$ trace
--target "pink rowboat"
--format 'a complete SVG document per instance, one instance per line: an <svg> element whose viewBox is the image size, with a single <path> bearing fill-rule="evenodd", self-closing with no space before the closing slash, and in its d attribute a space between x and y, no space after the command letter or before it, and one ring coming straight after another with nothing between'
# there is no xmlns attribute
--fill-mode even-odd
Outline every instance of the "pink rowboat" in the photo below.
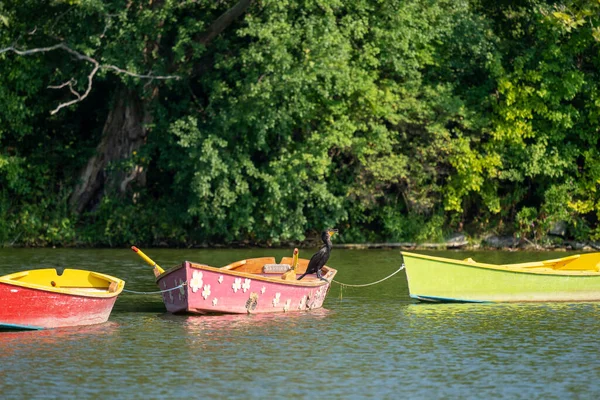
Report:
<svg viewBox="0 0 600 400"><path fill-rule="evenodd" d="M136 247L131 248L154 268L157 284L162 292L163 300L168 312L175 313L210 314L238 314L304 311L321 307L330 288L331 283L337 271L327 266L322 269L323 279L319 279L314 275L307 275L301 280L296 279L306 270L309 260L297 258L297 249L293 257L284 257L279 263L275 263L275 257L266 257L241 260L220 268L186 261L181 264L166 271L161 268Z"/></svg>
<svg viewBox="0 0 600 400"><path fill-rule="evenodd" d="M0 277L0 330L17 329L48 329L69 326L99 324L107 321L111 312L117 297L123 290L125 282L111 276L89 271L72 269L66 269L59 275L55 269L39 269L19 272Z"/></svg>

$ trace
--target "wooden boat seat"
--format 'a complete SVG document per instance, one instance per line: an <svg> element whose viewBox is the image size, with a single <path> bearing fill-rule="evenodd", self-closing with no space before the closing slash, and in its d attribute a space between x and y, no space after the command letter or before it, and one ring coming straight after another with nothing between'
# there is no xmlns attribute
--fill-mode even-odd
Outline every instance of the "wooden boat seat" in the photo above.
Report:
<svg viewBox="0 0 600 400"><path fill-rule="evenodd" d="M275 274L280 274L283 280L295 280L297 274L302 274L307 268L309 261L308 259L298 259L295 273L291 273L292 269L293 259L292 257L283 257L279 263L276 262L274 257L260 257L262 258L257 258L241 260L227 265L221 268L223 269L240 272L244 272L264 276L271 276Z"/></svg>
<svg viewBox="0 0 600 400"><path fill-rule="evenodd" d="M572 271L587 271L600 272L600 260L598 257L598 253L592 253L583 255L579 254L573 255L557 259L541 261L523 265L524 268L546 268L551 270Z"/></svg>
<svg viewBox="0 0 600 400"><path fill-rule="evenodd" d="M275 257L263 257L261 258L245 259L227 265L221 268L223 269L241 272L255 273L254 274L262 272L262 267L266 264L275 263Z"/></svg>
<svg viewBox="0 0 600 400"><path fill-rule="evenodd" d="M600 263L594 254L586 255L583 257L579 254L556 259L532 262L527 263L503 265L495 265L495 267L501 267L513 270L526 269L533 269L553 271L555 270L572 271L591 271L600 272ZM471 258L466 258L461 261L471 264L480 264Z"/></svg>
<svg viewBox="0 0 600 400"><path fill-rule="evenodd" d="M291 265L287 264L279 263L281 264L265 264L263 267L263 273L269 273L280 274L288 271L291 269Z"/></svg>

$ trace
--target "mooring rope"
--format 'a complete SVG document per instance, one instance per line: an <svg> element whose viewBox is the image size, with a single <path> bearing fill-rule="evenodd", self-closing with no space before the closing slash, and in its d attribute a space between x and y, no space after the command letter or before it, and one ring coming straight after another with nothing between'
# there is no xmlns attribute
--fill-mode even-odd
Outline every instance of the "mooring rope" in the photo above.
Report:
<svg viewBox="0 0 600 400"><path fill-rule="evenodd" d="M123 293L124 292L135 294L160 294L168 292L179 289L187 284L187 282L185 282L173 288L162 290L150 292L142 292L129 290L123 289Z"/></svg>
<svg viewBox="0 0 600 400"><path fill-rule="evenodd" d="M405 269L405 265L406 264L402 263L399 269L394 272L388 276L384 278L374 282L366 284L346 284L333 280L332 281L340 285L340 297L339 295L340 300L340 302L343 296L343 289L346 287L365 287L377 284L382 282L392 277L399 272L404 269Z"/></svg>
<svg viewBox="0 0 600 400"><path fill-rule="evenodd" d="M357 284L359 285L353 284L348 284L342 283L334 280L332 281L344 287L364 287L374 285L382 282L390 278L405 268L405 264L402 264L399 269L394 272L388 276L375 282L370 283L366 284Z"/></svg>

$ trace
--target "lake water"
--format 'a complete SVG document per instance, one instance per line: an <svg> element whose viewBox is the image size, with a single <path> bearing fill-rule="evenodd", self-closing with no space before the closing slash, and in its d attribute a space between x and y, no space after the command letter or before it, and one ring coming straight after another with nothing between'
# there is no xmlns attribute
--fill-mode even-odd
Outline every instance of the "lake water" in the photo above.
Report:
<svg viewBox="0 0 600 400"><path fill-rule="evenodd" d="M107 323L93 326L26 332L0 332L0 397L4 399L59 398L155 399L172 398L207 398L466 399L508 398L513 399L596 399L600 397L600 303L480 304L423 304L410 300L404 270L384 282L364 288L346 288L340 294L340 286L334 283L323 309L289 314L214 316L176 316L165 313L160 294L121 294ZM20 249L0 249L0 275L27 269L57 267L89 269L125 279L126 289L145 292L157 290L150 267L130 250ZM328 264L339 271L335 280L350 284L364 284L384 278L397 270L401 262L398 250L334 250ZM292 252L278 249L194 250L145 249L146 253L165 269L186 260L221 266L238 259L270 255L287 256ZM425 252L429 254L491 262L521 262L562 256L566 253L498 252ZM315 249L301 249L300 256L308 259Z"/></svg>

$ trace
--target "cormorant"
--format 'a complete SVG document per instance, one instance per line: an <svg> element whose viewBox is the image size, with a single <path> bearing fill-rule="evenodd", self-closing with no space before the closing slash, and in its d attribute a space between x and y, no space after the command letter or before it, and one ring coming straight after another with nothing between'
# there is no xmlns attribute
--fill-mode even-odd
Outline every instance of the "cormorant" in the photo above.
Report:
<svg viewBox="0 0 600 400"><path fill-rule="evenodd" d="M324 244L311 258L308 265L305 273L298 278L298 280L302 279L305 275L309 274L316 273L317 278L322 279L321 270L326 263L329 258L331 251L332 247L331 236L339 231L336 229L328 228L321 233L321 238Z"/></svg>

